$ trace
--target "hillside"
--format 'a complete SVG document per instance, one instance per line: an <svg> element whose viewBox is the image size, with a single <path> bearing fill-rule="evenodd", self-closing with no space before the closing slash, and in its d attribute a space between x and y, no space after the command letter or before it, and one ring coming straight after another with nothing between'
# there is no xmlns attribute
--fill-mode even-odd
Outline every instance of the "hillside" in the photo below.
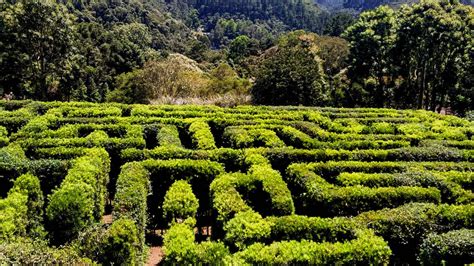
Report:
<svg viewBox="0 0 474 266"><path fill-rule="evenodd" d="M343 10L345 9L360 12L367 10L373 9L379 6L383 5L387 5L393 7L399 7L403 4L410 4L415 3L420 1L416 0L316 0L316 3L332 11ZM461 0L460 2L464 4L474 6L474 0Z"/></svg>
<svg viewBox="0 0 474 266"><path fill-rule="evenodd" d="M273 105L299 105L345 107L382 107L427 109L438 112L447 108L457 115L467 116L473 105L472 72L474 68L472 7L455 2L425 1L407 6L401 10L384 6L362 13L357 17L347 10L337 11L327 9L307 0L234 0L230 1L212 0L96 0L18 1L10 0L0 6L0 94L2 98L13 99L137 103L182 103L186 102L231 105L246 103Z"/></svg>

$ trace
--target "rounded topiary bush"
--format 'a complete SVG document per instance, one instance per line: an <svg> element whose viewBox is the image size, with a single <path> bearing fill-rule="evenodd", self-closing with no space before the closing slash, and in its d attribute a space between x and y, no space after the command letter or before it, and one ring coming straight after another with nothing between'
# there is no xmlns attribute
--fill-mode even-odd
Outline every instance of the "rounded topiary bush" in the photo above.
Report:
<svg viewBox="0 0 474 266"><path fill-rule="evenodd" d="M168 221L184 220L184 219L195 216L197 212L199 205L198 200L194 194L191 187L185 180L180 180L173 183L166 194L163 205L164 214Z"/></svg>

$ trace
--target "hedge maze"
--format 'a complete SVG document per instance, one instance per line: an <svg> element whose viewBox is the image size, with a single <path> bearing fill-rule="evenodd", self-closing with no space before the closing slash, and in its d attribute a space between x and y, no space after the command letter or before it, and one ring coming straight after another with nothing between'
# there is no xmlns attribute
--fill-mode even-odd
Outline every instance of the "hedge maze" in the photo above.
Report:
<svg viewBox="0 0 474 266"><path fill-rule="evenodd" d="M359 264L453 264L474 263L474 123L460 118L421 111L404 111L384 109L350 109L283 107L278 108L245 106L232 108L201 106L157 106L79 103L47 103L23 101L7 101L0 105L0 262L34 263L30 257L16 254L15 249L32 250L38 238L47 243L40 252L47 263L94 262L100 263L141 264L147 262L148 246L158 241L165 251L164 264ZM101 224L102 216L111 214L112 223Z"/></svg>

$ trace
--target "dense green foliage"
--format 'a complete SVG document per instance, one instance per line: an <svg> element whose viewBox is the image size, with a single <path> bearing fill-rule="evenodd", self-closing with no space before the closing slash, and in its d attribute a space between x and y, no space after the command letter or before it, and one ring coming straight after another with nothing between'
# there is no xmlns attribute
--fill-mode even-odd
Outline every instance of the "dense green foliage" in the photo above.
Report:
<svg viewBox="0 0 474 266"><path fill-rule="evenodd" d="M457 261L472 263L472 244L474 188L474 123L462 118L425 111L366 108L332 108L241 106L235 107L107 104L16 101L0 101L0 123L9 144L0 148L0 263L62 264L85 263L141 265L147 260L150 245L162 245L164 253L162 264L338 264L439 264Z"/></svg>
<svg viewBox="0 0 474 266"><path fill-rule="evenodd" d="M10 1L0 7L0 32L4 37L0 42L0 94L5 98L46 100L136 103L209 103L227 106L245 103L272 105L296 105L350 107L386 107L423 109L452 112L464 116L472 109L473 103L473 19L474 9L457 1L439 0L426 0L397 8L383 6L364 12L358 17L344 10L328 11L309 0L223 1L219 0L73 1ZM381 4L377 1L347 1L346 6L357 9L373 8ZM0 143L6 143L0 128Z"/></svg>
<svg viewBox="0 0 474 266"><path fill-rule="evenodd" d="M105 150L90 150L86 156L76 159L60 187L53 192L49 197L49 203L46 209L46 213L48 220L48 227L55 243L62 244L71 240L76 237L80 231L95 221L99 221L103 214L105 206L106 194L106 186L108 182L108 175L110 166L109 157Z"/></svg>
<svg viewBox="0 0 474 266"><path fill-rule="evenodd" d="M256 78L255 84L252 91L255 103L265 105L321 105L324 100L323 88L324 84L322 65L317 55L316 36L306 34L303 32L296 32L279 41L280 43L276 51L270 51L268 57L263 61Z"/></svg>
<svg viewBox="0 0 474 266"><path fill-rule="evenodd" d="M163 204L163 208L165 215L169 221L182 220L186 219L188 217L193 217L196 215L197 211L199 205L198 200L194 194L193 194L191 186L184 180L180 180L173 183L168 191L165 196Z"/></svg>
<svg viewBox="0 0 474 266"><path fill-rule="evenodd" d="M422 1L421 3L403 7L396 11L384 6L371 11L363 13L356 23L347 29L345 36L350 43L349 66L348 76L353 81L352 88L358 96L369 95L366 99L362 98L353 104L363 104L369 106L395 106L403 108L413 108L435 110L440 111L442 107L450 107L461 115L473 107L473 88L470 80L473 74L472 65L473 60L471 48L473 43L472 35L474 8L454 2L442 1Z"/></svg>
<svg viewBox="0 0 474 266"><path fill-rule="evenodd" d="M440 262L445 263L459 263L463 264L471 263L474 259L473 248L474 250L474 234L473 230L465 229L461 229L437 235L438 234L431 234L426 238L421 246L420 255L419 254L420 260L423 264L440 264Z"/></svg>

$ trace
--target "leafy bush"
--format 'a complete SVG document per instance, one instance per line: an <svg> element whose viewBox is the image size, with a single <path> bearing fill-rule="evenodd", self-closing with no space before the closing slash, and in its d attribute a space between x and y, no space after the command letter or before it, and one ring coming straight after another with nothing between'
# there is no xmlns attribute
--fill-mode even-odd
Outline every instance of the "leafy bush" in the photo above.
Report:
<svg viewBox="0 0 474 266"><path fill-rule="evenodd" d="M198 200L194 194L193 194L191 186L187 182L183 180L179 180L174 182L169 189L165 196L163 204L163 210L167 220L171 221L184 220L195 216L197 212L199 205Z"/></svg>
<svg viewBox="0 0 474 266"><path fill-rule="evenodd" d="M196 255L199 261L199 263L209 265L216 265L221 264L226 261L226 259L231 255L228 249L223 243L219 242L204 241L196 245Z"/></svg>
<svg viewBox="0 0 474 266"><path fill-rule="evenodd" d="M157 133L157 139L159 146L166 147L182 147L181 142L179 135L179 133L177 127L172 125L164 125L159 128L159 129Z"/></svg>
<svg viewBox="0 0 474 266"><path fill-rule="evenodd" d="M291 193L279 172L273 169L270 164L265 163L263 164L253 164L249 170L249 174L262 184L263 191L269 195L270 199L269 206L271 206L268 211L273 215L286 215L294 213L295 209L292 198Z"/></svg>
<svg viewBox="0 0 474 266"><path fill-rule="evenodd" d="M223 263L230 255L228 250L221 242L211 242L207 241L196 244L193 228L196 222L195 218L189 218L182 223L174 223L164 236L164 251L165 255L164 262L165 265L174 265L178 264L182 265L187 264L187 265L204 264L218 265Z"/></svg>
<svg viewBox="0 0 474 266"><path fill-rule="evenodd" d="M460 229L441 234L429 234L423 242L420 247L419 261L424 265L434 265L457 264L468 264L474 262L474 230L470 229Z"/></svg>
<svg viewBox="0 0 474 266"><path fill-rule="evenodd" d="M189 131L191 135L192 141L193 144L195 148L200 149L213 149L217 148L211 130L209 126L206 122L202 121L197 121L192 123L189 127Z"/></svg>
<svg viewBox="0 0 474 266"><path fill-rule="evenodd" d="M394 254L395 259L405 263L414 263L421 243L427 234L435 232L460 229L465 227L470 228L474 222L474 206L470 205L439 205L424 203L412 203L393 209L385 209L377 211L371 211L359 215L356 219L375 231L377 235L382 236L389 244Z"/></svg>
<svg viewBox="0 0 474 266"><path fill-rule="evenodd" d="M69 247L54 248L48 247L47 242L36 239L34 240L27 238L18 238L13 241L0 242L0 264L5 265L39 265L37 264L46 265L89 265L94 263L89 259L81 257L73 248Z"/></svg>
<svg viewBox="0 0 474 266"><path fill-rule="evenodd" d="M38 178L30 174L24 174L16 179L13 187L10 193L17 192L27 196L27 209L28 207L27 216L26 231L29 236L36 238L44 236L43 219L43 214L44 202L43 193L41 189L40 182Z"/></svg>
<svg viewBox="0 0 474 266"><path fill-rule="evenodd" d="M4 241L10 239L14 238L16 236L26 236L26 226L28 223L28 206L27 208L28 199L27 195L17 192L13 192L5 199L0 199L0 240Z"/></svg>
<svg viewBox="0 0 474 266"><path fill-rule="evenodd" d="M215 179L211 184L210 188L212 197L213 208L217 211L218 215L217 219L224 222L232 218L236 213L251 210L250 206L245 202L240 193L236 190L235 184L239 182L246 182L244 181L250 177L244 174L238 173L232 174L224 174Z"/></svg>
<svg viewBox="0 0 474 266"><path fill-rule="evenodd" d="M317 243L305 240L299 241L287 241L275 242L269 245L258 243L252 245L242 251L235 254L235 256L251 264L302 264L321 265L338 264L357 265L388 264L391 252L384 240L369 233L366 233L355 240L349 241L342 243Z"/></svg>
<svg viewBox="0 0 474 266"><path fill-rule="evenodd" d="M264 239L269 237L271 232L271 224L267 221L261 217L261 215L253 211L246 211L237 213L234 218L229 221L224 227L224 229L226 232L225 240L228 244L233 245L240 249L244 249L243 248L259 239Z"/></svg>
<svg viewBox="0 0 474 266"><path fill-rule="evenodd" d="M224 144L224 146L228 147L237 148L235 149L242 148L251 147L251 146L254 141L254 139L249 133L247 129L236 127L226 127L222 136Z"/></svg>
<svg viewBox="0 0 474 266"><path fill-rule="evenodd" d="M5 146L8 144L9 140L10 139L6 136L8 136L8 132L6 128L2 126L0 126L0 147Z"/></svg>
<svg viewBox="0 0 474 266"><path fill-rule="evenodd" d="M178 223L173 225L167 232L164 237L163 244L164 242L165 263L170 265L177 264L195 264L197 256L196 255L195 242L194 244L195 238L192 226L194 226L195 220L191 226L186 223Z"/></svg>
<svg viewBox="0 0 474 266"><path fill-rule="evenodd" d="M102 244L103 253L100 257L100 261L103 263L112 263L122 265L138 265L142 263L142 244L140 241L138 229L134 221L126 218L120 218L122 219L115 220L107 231L101 244Z"/></svg>
<svg viewBox="0 0 474 266"><path fill-rule="evenodd" d="M116 188L116 192L113 204L113 215L114 219L129 218L135 222L137 229L140 242L142 246L142 252L145 239L145 231L147 224L147 197L150 191L149 172L139 163L134 162L132 163L128 163L122 166L120 175L117 180Z"/></svg>
<svg viewBox="0 0 474 266"><path fill-rule="evenodd" d="M108 153L102 149L91 149L86 152L86 155L76 159L61 185L62 186L68 184L76 184L82 182L92 187L94 195L93 196L93 200L95 205L94 210L94 216L96 220L101 219L105 206L105 202L107 195L106 187L109 181L110 161Z"/></svg>
<svg viewBox="0 0 474 266"><path fill-rule="evenodd" d="M48 228L52 236L54 243L63 244L75 238L81 230L90 225L94 222L95 198L93 187L83 182L64 184L49 196L49 204L46 209L46 215L48 219Z"/></svg>

